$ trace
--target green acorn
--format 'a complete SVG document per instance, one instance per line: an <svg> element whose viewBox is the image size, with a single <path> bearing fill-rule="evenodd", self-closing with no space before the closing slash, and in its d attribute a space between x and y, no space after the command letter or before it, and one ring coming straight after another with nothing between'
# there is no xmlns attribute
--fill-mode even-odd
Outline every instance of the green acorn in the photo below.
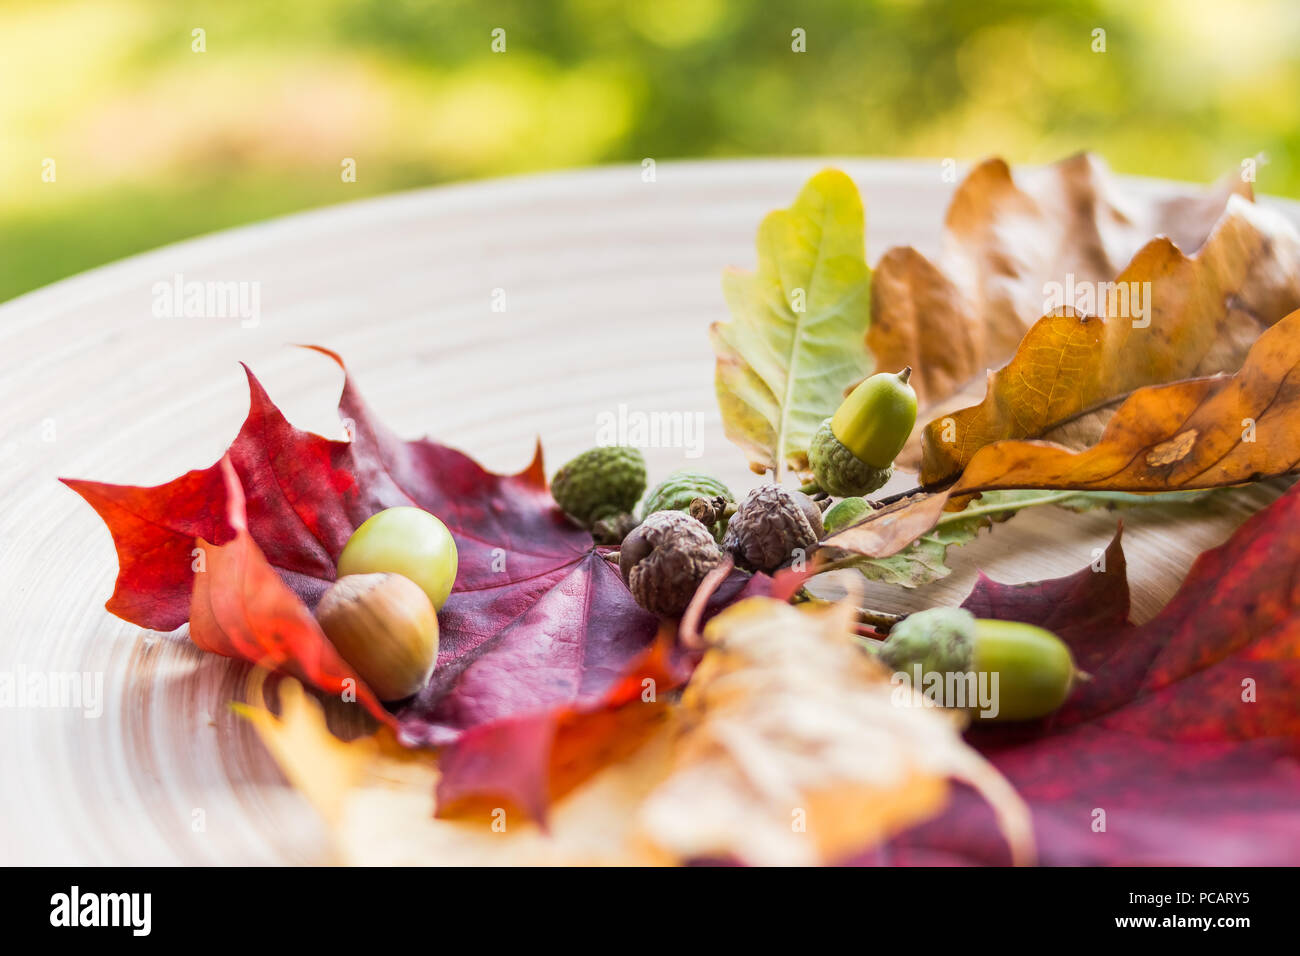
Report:
<svg viewBox="0 0 1300 956"><path fill-rule="evenodd" d="M697 499L713 500L720 497L728 506L735 506L735 497L725 484L706 474L685 470L681 470L672 474L657 485L647 494L641 508L642 520L657 511L679 511L690 513L691 502ZM708 525L716 540L720 542L726 528L727 518L725 514Z"/></svg>
<svg viewBox="0 0 1300 956"><path fill-rule="evenodd" d="M848 497L841 500L827 510L823 515L823 524L826 534L831 534L857 522L867 514L874 510L874 506L863 497Z"/></svg>
<svg viewBox="0 0 1300 956"><path fill-rule="evenodd" d="M908 367L897 373L878 373L861 382L841 404L833 416L823 422L813 437L808 455L817 485L828 494L838 497L849 497L869 494L884 485L892 475L892 462L907 442L916 421L917 398L908 381L912 370Z"/></svg>
<svg viewBox="0 0 1300 956"><path fill-rule="evenodd" d="M560 468L552 479L551 490L554 500L568 515L587 528L604 519L612 519L631 512L646 487L646 466L643 456L637 449L619 446L594 448L579 455Z"/></svg>
<svg viewBox="0 0 1300 956"><path fill-rule="evenodd" d="M1000 721L1029 720L1045 716L1060 708L1078 681L1088 678L1076 669L1070 649L1054 634L1042 628L1019 622L976 618L962 608L940 607L912 614L893 627L878 653L882 663L911 678L919 665L921 675L975 674L984 686L996 689L993 711L985 716L977 707L970 706L973 716Z"/></svg>

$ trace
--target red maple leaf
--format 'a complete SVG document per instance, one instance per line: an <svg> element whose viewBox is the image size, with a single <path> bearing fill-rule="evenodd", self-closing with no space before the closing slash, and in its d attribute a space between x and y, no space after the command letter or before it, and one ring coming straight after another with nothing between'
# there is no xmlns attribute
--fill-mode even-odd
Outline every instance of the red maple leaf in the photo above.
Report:
<svg viewBox="0 0 1300 956"><path fill-rule="evenodd" d="M1158 616L1140 627L1128 622L1129 597L1119 533L1108 549L1103 573L1087 568L1071 576L1029 585L1005 586L982 576L964 605L978 616L1023 621L1052 629L1071 646L1079 666L1093 675L1055 716L1032 725L976 726L968 736L1010 780L1032 808L1040 862L1057 865L1291 865L1300 859L1300 541L1300 488L1299 484L1247 522L1223 545L1199 556L1179 591ZM946 863L1008 863L1007 851L987 807L970 792L959 791L946 812L872 857L875 862Z"/></svg>
<svg viewBox="0 0 1300 956"><path fill-rule="evenodd" d="M292 427L249 371L250 411L223 461L152 488L67 480L99 513L111 531L119 555L119 576L108 610L143 627L170 631L190 619L192 595L196 610L190 636L207 649L286 670L333 694L352 675L338 660L309 612L335 578L335 561L351 533L365 518L387 507L415 504L445 521L459 546L459 572L452 595L441 612L438 668L429 686L397 715L404 743L437 745L455 741L466 729L517 716L600 701L657 634L658 620L637 606L617 573L586 532L572 525L555 506L546 484L540 446L531 465L515 476L489 473L465 454L428 440L402 441L376 420L347 379L339 407L354 439L336 442ZM255 579L267 585L266 566L303 602L292 608L285 592L254 593ZM202 548L209 568L195 587L196 548ZM226 482L248 502L243 511ZM364 687L356 698L364 704L373 699Z"/></svg>
<svg viewBox="0 0 1300 956"><path fill-rule="evenodd" d="M310 610L282 581L248 533L245 495L228 457L219 462L227 499L227 520L235 535L224 545L213 545L200 538L197 543L202 559L202 571L194 576L190 621L190 638L203 650L253 662L271 670L285 671L345 700L358 701L376 718L391 725L394 720L327 639Z"/></svg>
<svg viewBox="0 0 1300 956"><path fill-rule="evenodd" d="M503 803L517 807L533 819L545 822L547 808L599 769L635 751L666 715L671 692L686 683L702 652L682 649L674 623L662 622L657 639L626 666L620 678L610 684L599 698L512 717L473 727L440 754L436 812L440 816L486 815ZM702 609L702 620L710 617L729 605L747 597L772 594L773 580L765 574L729 573Z"/></svg>

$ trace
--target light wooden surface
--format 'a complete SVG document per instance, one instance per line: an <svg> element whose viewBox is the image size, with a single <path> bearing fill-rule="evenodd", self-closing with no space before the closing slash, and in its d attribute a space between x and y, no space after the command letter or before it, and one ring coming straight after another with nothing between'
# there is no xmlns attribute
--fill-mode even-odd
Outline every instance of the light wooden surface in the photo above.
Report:
<svg viewBox="0 0 1300 956"><path fill-rule="evenodd" d="M869 259L904 241L933 254L951 185L942 183L938 163L789 160L733 163L660 164L656 183L642 183L640 167L609 168L429 190L337 207L183 243L79 276L0 306L0 672L103 674L103 714L93 718L68 709L0 707L0 863L301 863L322 859L321 826L227 704L243 687L245 667L198 651L184 635L147 633L103 611L117 568L109 534L88 506L54 479L61 475L150 485L214 461L234 435L247 408L240 360L246 360L297 425L341 438L334 407L341 377L327 360L289 344L322 343L342 353L372 405L402 434L433 434L500 470L522 467L540 434L551 466L595 442L597 415L619 410L703 413L702 457L689 460L681 448L649 448L651 474L699 464L742 489L758 481L723 437L714 399L707 325L725 314L718 274L725 265L753 266L755 229L764 212L790 202L807 176L832 163L854 175L868 204ZM978 567L1007 582L1059 575L1083 567L1114 532L1114 514L1075 515L1048 509L1020 516L953 555L955 574L918 592L873 586L869 599L879 607L908 609L964 596ZM1125 515L1136 616L1147 618L1171 595L1196 552L1223 541L1257 498ZM255 329L231 319L160 319L152 316L152 286L182 273L187 279L261 282L262 317ZM504 290L506 312L491 311L496 289Z"/></svg>

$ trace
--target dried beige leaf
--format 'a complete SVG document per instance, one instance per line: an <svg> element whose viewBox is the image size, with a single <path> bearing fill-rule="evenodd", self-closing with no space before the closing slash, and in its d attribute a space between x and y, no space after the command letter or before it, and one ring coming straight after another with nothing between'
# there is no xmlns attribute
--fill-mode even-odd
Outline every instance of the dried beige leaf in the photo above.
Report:
<svg viewBox="0 0 1300 956"><path fill-rule="evenodd" d="M824 611L798 609L772 599L756 598L741 602L712 620L704 632L710 647L691 680L681 702L683 730L676 744L671 773L639 810L645 837L675 859L735 859L757 865L810 865L844 860L931 816L944 807L949 779L962 779L979 789L995 808L1018 861L1032 858L1031 830L1023 803L983 758L962 741L958 719L952 713L925 708L912 690L891 684L887 670L864 653L850 633L851 610L846 603Z"/></svg>
<svg viewBox="0 0 1300 956"><path fill-rule="evenodd" d="M671 739L667 726L639 748L633 756L598 773L553 807L547 830L497 808L487 808L480 816L444 820L433 816L438 771L431 751L404 749L384 727L375 734L345 743L330 734L321 705L291 678L279 682L279 716L260 705L239 705L292 783L324 817L331 838L330 861L350 865L620 865L666 863L654 849L639 842L632 829L635 807L666 774ZM261 700L255 686L249 700Z"/></svg>

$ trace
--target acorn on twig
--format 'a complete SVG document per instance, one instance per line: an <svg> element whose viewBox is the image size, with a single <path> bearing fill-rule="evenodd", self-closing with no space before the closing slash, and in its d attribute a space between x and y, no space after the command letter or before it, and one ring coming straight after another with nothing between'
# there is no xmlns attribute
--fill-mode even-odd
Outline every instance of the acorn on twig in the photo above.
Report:
<svg viewBox="0 0 1300 956"><path fill-rule="evenodd" d="M824 420L814 435L808 451L809 462L818 486L827 493L839 497L861 496L876 491L892 477L892 463L906 443L915 424L917 412L917 396L909 384L911 368L907 367L897 373L882 373L871 376L858 385L841 404L832 417Z"/></svg>

